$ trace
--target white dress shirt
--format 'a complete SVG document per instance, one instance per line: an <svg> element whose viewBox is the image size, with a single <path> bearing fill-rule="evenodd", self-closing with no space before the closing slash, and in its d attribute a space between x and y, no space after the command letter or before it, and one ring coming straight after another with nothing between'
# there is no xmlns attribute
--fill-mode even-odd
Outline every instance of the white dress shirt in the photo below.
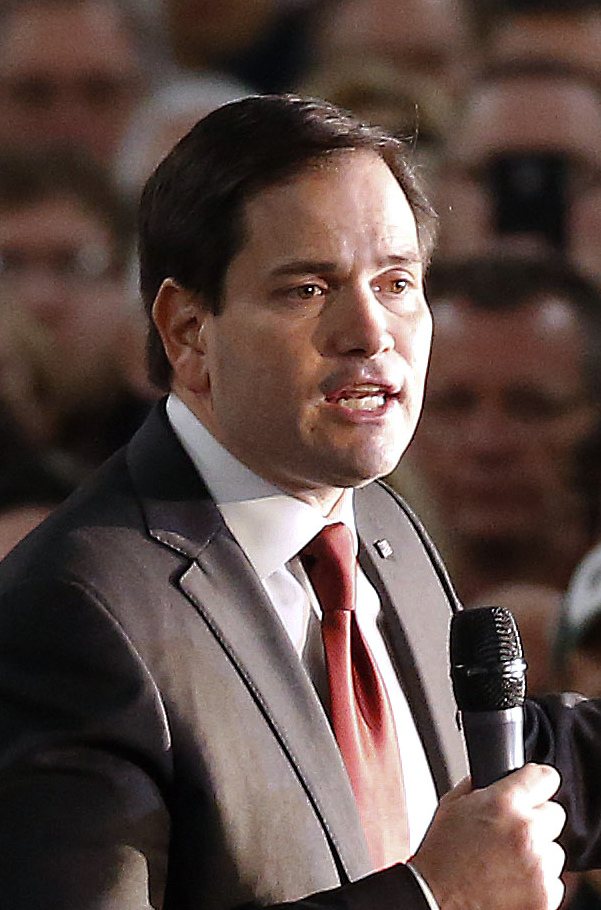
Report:
<svg viewBox="0 0 601 910"><path fill-rule="evenodd" d="M309 616L312 609L321 617L321 610L298 556L303 547L330 521L342 521L350 528L357 546L352 489L345 490L334 514L325 519L317 509L275 487L251 471L221 446L177 396L170 394L167 404L167 415L179 440L201 475L229 529L245 553L260 579L295 649L301 655L306 638ZM432 777L415 724L377 624L380 607L378 594L360 569L357 578L357 622L378 666L389 696L397 729L405 786L410 835L410 849L414 854L438 804Z"/></svg>

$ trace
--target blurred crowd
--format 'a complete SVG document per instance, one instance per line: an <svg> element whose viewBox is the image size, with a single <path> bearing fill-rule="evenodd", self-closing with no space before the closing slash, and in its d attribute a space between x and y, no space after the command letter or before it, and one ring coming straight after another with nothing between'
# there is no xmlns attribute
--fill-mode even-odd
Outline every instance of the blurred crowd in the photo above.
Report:
<svg viewBox="0 0 601 910"><path fill-rule="evenodd" d="M0 557L131 436L158 395L145 372L145 325L138 297L135 257L136 200L148 174L195 121L223 103L253 92L291 91L323 97L401 135L439 213L439 240L426 284L435 319L435 337L423 418L407 456L389 479L424 519L467 607L500 602L515 611L524 639L532 693L560 686L601 695L601 0L1 0L0 5L0 530ZM590 878L571 896L572 908L601 907L601 886Z"/></svg>

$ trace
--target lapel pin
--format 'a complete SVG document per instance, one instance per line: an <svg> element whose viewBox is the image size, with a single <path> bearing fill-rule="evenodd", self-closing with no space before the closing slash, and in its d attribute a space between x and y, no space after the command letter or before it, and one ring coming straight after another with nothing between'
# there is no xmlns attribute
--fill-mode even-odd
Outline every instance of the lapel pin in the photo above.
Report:
<svg viewBox="0 0 601 910"><path fill-rule="evenodd" d="M377 551L382 558L386 559L392 556L394 552L390 542L386 539L375 540L374 545Z"/></svg>

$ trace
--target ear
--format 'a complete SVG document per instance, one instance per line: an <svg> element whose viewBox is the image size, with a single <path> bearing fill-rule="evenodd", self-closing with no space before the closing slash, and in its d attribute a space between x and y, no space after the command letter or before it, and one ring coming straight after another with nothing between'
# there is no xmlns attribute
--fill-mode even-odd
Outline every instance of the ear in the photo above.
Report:
<svg viewBox="0 0 601 910"><path fill-rule="evenodd" d="M182 288L172 278L167 278L163 282L156 296L152 311L152 318L161 337L165 351L173 370L175 383L195 392L205 391L208 386L208 377L205 354L204 329L208 313L203 307L201 301Z"/></svg>

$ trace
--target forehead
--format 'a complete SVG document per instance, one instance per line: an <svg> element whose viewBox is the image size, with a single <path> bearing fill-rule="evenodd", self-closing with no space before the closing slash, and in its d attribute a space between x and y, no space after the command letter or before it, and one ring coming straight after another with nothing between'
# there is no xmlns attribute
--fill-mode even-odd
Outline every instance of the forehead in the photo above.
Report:
<svg viewBox="0 0 601 910"><path fill-rule="evenodd" d="M360 246L365 253L390 248L419 258L418 239L416 221L406 196L384 160L372 151L337 152L331 159L319 162L285 181L264 189L247 202L244 212L247 245L268 244L273 256L286 255L290 247L301 247L307 255L331 251L332 255L354 254Z"/></svg>
<svg viewBox="0 0 601 910"><path fill-rule="evenodd" d="M575 312L567 301L548 295L502 311L488 311L472 307L467 300L438 301L433 308L435 326L431 375L431 385L449 380L468 382L481 388L510 383L515 380L561 384L569 381L580 382L584 371L584 341L583 332Z"/></svg>

